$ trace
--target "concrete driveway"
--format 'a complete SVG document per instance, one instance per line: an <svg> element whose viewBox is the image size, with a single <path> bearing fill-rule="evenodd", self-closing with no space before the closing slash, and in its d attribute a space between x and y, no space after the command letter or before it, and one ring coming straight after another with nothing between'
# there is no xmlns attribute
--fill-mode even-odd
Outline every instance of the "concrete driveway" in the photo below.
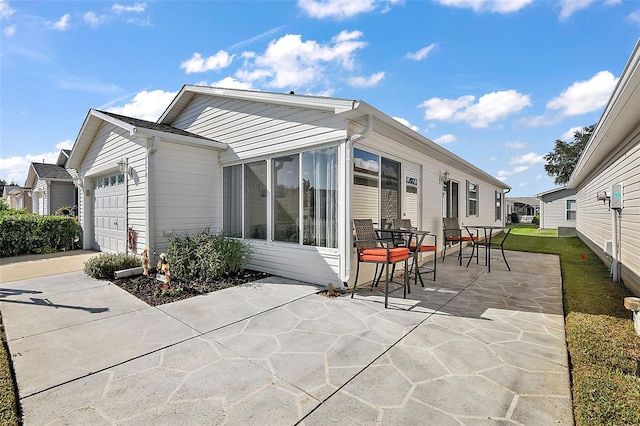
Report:
<svg viewBox="0 0 640 426"><path fill-rule="evenodd" d="M331 299L318 294L319 287L277 277L152 308L111 283L89 279L80 271L5 282L7 264L0 266L0 307L15 368L25 424L197 424L316 425L431 424L435 425L526 424L573 424L559 261L554 255L507 252L512 271L508 272L501 258L494 257L490 275L482 265L459 266L454 257L438 265L438 281L428 280L405 299L396 291L385 310L381 292L360 289L353 300L346 296Z"/></svg>

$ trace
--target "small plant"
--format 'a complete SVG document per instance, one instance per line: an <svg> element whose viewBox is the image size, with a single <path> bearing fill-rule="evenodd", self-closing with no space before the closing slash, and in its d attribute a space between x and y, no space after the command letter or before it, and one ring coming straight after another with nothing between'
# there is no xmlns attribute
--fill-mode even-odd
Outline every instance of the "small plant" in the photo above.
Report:
<svg viewBox="0 0 640 426"><path fill-rule="evenodd" d="M184 293L184 287L180 285L172 285L162 284L159 288L155 293L156 296L167 297L180 295L180 294Z"/></svg>
<svg viewBox="0 0 640 426"><path fill-rule="evenodd" d="M114 275L115 271L131 268L139 266L141 262L139 257L132 255L121 253L116 254L101 254L91 258L85 262L83 270L85 274L95 279L104 279L109 280L114 279Z"/></svg>
<svg viewBox="0 0 640 426"><path fill-rule="evenodd" d="M210 282L222 276L227 276L236 274L243 270L249 260L252 253L251 246L245 241L227 237L223 234L213 234L208 227L193 235L187 235L177 236L170 240L167 256L171 265L172 274L181 279Z"/></svg>

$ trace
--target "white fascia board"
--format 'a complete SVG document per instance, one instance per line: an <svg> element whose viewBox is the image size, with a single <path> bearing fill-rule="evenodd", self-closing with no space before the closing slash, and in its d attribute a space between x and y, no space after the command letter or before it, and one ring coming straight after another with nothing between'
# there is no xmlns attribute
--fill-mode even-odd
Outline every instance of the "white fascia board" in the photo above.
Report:
<svg viewBox="0 0 640 426"><path fill-rule="evenodd" d="M557 188L539 193L536 196L536 198L540 199L540 197L543 197L547 195L567 189L566 187L560 187L558 188Z"/></svg>
<svg viewBox="0 0 640 426"><path fill-rule="evenodd" d="M331 111L337 114L349 110L353 109L354 100L292 94L232 89L198 86L185 86L181 92L192 92L197 94L210 95L220 97L245 100L259 102L298 107L303 107L320 110Z"/></svg>

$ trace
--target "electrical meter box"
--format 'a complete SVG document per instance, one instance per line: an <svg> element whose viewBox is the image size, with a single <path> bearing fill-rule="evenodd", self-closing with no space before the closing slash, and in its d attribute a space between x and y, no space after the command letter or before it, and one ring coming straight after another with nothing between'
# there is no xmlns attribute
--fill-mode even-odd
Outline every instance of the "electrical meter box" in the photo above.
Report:
<svg viewBox="0 0 640 426"><path fill-rule="evenodd" d="M615 209L623 209L623 191L622 184L615 184L611 186L610 204L610 208Z"/></svg>

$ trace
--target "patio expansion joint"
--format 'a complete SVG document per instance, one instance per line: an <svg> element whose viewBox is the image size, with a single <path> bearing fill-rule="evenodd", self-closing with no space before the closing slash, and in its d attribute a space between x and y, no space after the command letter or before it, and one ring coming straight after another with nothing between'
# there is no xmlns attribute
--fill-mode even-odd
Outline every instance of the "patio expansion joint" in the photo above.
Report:
<svg viewBox="0 0 640 426"><path fill-rule="evenodd" d="M163 305L152 307L156 310L193 330L196 334L181 340L129 358L113 364L65 381L20 397L20 401L43 393L86 378L102 372L104 372L132 361L143 358L152 354L160 352L164 350L207 335L214 332L255 317L270 311L272 311L304 298L320 293L323 290L318 290L318 292L306 295L304 295L240 319L207 331L200 331L161 309ZM112 318L123 315L148 309L146 306L145 308L134 310L109 317ZM80 324L75 324L70 326L61 328L62 329L71 328ZM102 320L100 319L82 323L84 324ZM223 346L222 343L215 341Z"/></svg>

